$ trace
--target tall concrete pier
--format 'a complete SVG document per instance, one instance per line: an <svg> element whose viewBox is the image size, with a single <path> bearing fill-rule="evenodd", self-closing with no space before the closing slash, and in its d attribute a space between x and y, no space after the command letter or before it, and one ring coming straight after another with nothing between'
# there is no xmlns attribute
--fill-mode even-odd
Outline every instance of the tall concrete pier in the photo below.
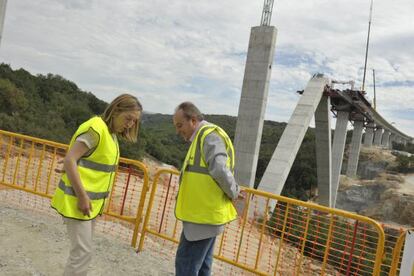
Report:
<svg viewBox="0 0 414 276"><path fill-rule="evenodd" d="M339 186L340 174L342 166L343 156L345 146L347 129L349 116L349 111L338 111L337 114L336 126L335 128L333 145L332 160L332 190L331 199L332 207L335 207L337 191Z"/></svg>
<svg viewBox="0 0 414 276"><path fill-rule="evenodd" d="M236 167L235 176L239 184L249 187L253 187L254 183L262 133L265 112L266 108L271 70L276 40L277 31L275 27L271 26L252 27L250 38L243 83L235 134L235 150L237 163L241 165Z"/></svg>
<svg viewBox="0 0 414 276"><path fill-rule="evenodd" d="M331 120L330 109L331 105L330 101L330 97L324 95L321 100L315 112L315 140L317 168L318 203L331 208L331 195L332 193L331 188L332 171L331 140Z"/></svg>
<svg viewBox="0 0 414 276"><path fill-rule="evenodd" d="M373 142L374 132L375 124L376 123L372 122L368 124L366 128L364 140L364 146L371 147Z"/></svg>
<svg viewBox="0 0 414 276"><path fill-rule="evenodd" d="M383 132L383 129L381 127L377 127L376 131L375 129L374 140L374 145L376 146L380 146L381 144Z"/></svg>
<svg viewBox="0 0 414 276"><path fill-rule="evenodd" d="M383 134L382 139L381 145L386 148L390 147L389 146L389 140L391 133L389 130L385 130Z"/></svg>
<svg viewBox="0 0 414 276"><path fill-rule="evenodd" d="M362 118L358 121L354 121L354 126L349 156L348 160L348 164L346 174L349 177L356 177L360 151L361 145L363 126L364 128L364 118Z"/></svg>
<svg viewBox="0 0 414 276"><path fill-rule="evenodd" d="M7 0L0 0L0 46L1 44L1 43L3 35L3 30L5 18L6 10Z"/></svg>
<svg viewBox="0 0 414 276"><path fill-rule="evenodd" d="M261 139L265 112L267 104L269 85L276 41L277 32L276 28L270 25L271 16L273 4L273 0L265 0L261 22L261 26L253 27L251 30L241 96L239 108L234 141L236 156L236 160L235 177L239 184L248 187L253 187L254 184Z"/></svg>
<svg viewBox="0 0 414 276"><path fill-rule="evenodd" d="M263 176L259 185L260 190L262 190L280 195L293 163L307 130L322 97L325 88L329 83L329 79L322 76L317 75L310 80L301 97L284 131L274 152ZM321 119L322 123L326 119Z"/></svg>

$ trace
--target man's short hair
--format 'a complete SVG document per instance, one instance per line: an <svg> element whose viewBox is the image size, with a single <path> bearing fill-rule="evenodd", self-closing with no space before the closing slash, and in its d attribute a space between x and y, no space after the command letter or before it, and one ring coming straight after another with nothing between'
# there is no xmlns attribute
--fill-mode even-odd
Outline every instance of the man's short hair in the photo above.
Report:
<svg viewBox="0 0 414 276"><path fill-rule="evenodd" d="M193 117L197 119L197 121L201 121L204 120L204 116L203 115L197 107L191 102L184 102L182 103L176 107L175 112L182 110L185 118L188 120L192 119Z"/></svg>

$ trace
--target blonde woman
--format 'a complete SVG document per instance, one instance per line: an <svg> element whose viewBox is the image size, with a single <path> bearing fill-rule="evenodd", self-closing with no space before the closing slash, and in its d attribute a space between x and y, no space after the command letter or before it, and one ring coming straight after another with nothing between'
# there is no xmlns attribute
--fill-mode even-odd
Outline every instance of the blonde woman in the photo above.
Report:
<svg viewBox="0 0 414 276"><path fill-rule="evenodd" d="M65 268L64 275L87 275L88 268L92 257L92 236L96 217L102 214L105 201L113 184L116 168L118 164L120 155L118 141L119 136L129 142L136 142L137 138L139 122L142 111L142 106L136 97L128 94L123 94L114 99L109 105L101 116L96 116L81 124L71 139L68 151L63 161L64 172L50 204L57 212L63 216L71 246L69 257Z"/></svg>

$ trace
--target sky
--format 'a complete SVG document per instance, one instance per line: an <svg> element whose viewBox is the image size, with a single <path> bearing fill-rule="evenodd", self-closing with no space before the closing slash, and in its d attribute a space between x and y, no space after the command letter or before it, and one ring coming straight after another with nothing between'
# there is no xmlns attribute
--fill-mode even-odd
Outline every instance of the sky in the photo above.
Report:
<svg viewBox="0 0 414 276"><path fill-rule="evenodd" d="M176 106L183 101L192 101L206 114L224 114L237 116L251 27L260 25L264 0L176 0L172 1L160 0L98 0L8 0L0 48L0 61L8 64L14 69L23 68L33 74L57 74L76 83L80 89L91 92L99 98L109 102L118 95L127 92L138 97L146 111L159 113L172 114ZM304 89L313 74L318 72L336 80L354 80L357 87L361 87L362 82L370 4L370 0L275 0L271 23L278 30L265 119L283 122L288 121L300 97L296 91ZM410 136L414 136L414 23L414 0L374 0L365 88L368 99L373 100L373 86L372 69L375 69L376 81L377 111L389 122L394 122L397 128Z"/></svg>

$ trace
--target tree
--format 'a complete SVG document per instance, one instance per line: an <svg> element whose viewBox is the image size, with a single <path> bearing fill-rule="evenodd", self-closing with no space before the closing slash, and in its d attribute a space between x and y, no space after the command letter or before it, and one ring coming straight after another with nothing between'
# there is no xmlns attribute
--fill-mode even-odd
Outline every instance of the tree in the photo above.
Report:
<svg viewBox="0 0 414 276"><path fill-rule="evenodd" d="M2 78L0 81L0 104L2 107L2 111L8 115L12 115L17 112L24 112L28 105L28 102L23 91L19 89L11 82L7 79Z"/></svg>

